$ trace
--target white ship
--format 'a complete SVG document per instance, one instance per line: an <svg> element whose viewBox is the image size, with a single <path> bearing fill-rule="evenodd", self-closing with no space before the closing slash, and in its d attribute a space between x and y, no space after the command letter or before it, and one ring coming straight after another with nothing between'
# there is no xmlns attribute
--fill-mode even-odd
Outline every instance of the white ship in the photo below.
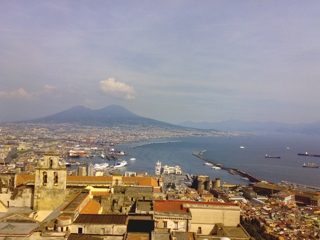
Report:
<svg viewBox="0 0 320 240"><path fill-rule="evenodd" d="M216 169L217 170L221 169L221 167L215 166L213 166L212 169Z"/></svg>
<svg viewBox="0 0 320 240"><path fill-rule="evenodd" d="M109 165L108 163L103 163L99 164L95 164L94 166L94 170L97 171L106 169Z"/></svg>
<svg viewBox="0 0 320 240"><path fill-rule="evenodd" d="M214 164L207 162L205 163L203 164L205 165L210 166L214 166L212 165Z"/></svg>
<svg viewBox="0 0 320 240"><path fill-rule="evenodd" d="M127 161L125 160L120 161L122 162L118 162L113 166L116 168L118 168L123 167L127 165Z"/></svg>

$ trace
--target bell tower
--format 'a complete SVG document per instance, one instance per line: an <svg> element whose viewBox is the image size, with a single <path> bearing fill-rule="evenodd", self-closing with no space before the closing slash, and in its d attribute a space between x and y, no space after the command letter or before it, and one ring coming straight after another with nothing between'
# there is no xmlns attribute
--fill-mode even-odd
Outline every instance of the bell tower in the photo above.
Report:
<svg viewBox="0 0 320 240"><path fill-rule="evenodd" d="M39 160L36 167L35 178L34 201L33 206L35 210L54 210L63 203L65 199L66 189L66 174L67 176L66 166L64 160L59 162L59 154L51 152L44 154L44 160Z"/></svg>

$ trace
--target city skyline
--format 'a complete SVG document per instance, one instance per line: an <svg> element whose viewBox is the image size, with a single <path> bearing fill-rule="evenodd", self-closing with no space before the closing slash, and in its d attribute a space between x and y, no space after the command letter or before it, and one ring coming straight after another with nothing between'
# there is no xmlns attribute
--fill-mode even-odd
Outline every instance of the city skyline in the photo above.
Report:
<svg viewBox="0 0 320 240"><path fill-rule="evenodd" d="M91 109L98 109L114 104L122 106L137 115L175 124L189 120L196 122L204 121L215 122L236 119L243 121L274 121L288 123L311 123L320 120L320 114L317 110L319 99L318 68L320 43L319 28L319 2L315 1L302 2L254 1L236 2L212 1L197 2L193 1L126 1L122 2L104 1L56 1L52 2L22 1L3 1L0 11L1 53L0 62L1 82L0 95L0 122L34 119L63 111L78 105L82 105Z"/></svg>

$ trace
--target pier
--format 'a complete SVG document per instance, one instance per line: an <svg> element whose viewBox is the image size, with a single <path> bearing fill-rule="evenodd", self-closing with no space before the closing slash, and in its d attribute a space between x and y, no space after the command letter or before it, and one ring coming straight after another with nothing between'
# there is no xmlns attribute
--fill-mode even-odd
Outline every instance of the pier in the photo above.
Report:
<svg viewBox="0 0 320 240"><path fill-rule="evenodd" d="M213 166L215 166L219 167L223 170L229 171L229 173L234 174L239 174L240 176L248 178L250 182L260 182L262 181L258 178L250 174L238 169L226 167L213 161L209 159L204 157L203 154L206 150L202 150L201 152L197 154L198 153L193 153L191 154L205 161L206 162L213 164Z"/></svg>
<svg viewBox="0 0 320 240"><path fill-rule="evenodd" d="M299 187L307 189L311 189L315 190L320 191L320 187L318 187L302 184L292 182L286 181L282 180L284 181L281 181L283 184L297 188L295 187Z"/></svg>

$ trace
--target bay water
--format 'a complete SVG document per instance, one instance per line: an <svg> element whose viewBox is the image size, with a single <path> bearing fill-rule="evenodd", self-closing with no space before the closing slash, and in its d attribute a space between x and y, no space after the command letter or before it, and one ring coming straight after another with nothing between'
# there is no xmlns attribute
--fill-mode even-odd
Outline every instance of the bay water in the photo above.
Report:
<svg viewBox="0 0 320 240"><path fill-rule="evenodd" d="M320 157L314 157L298 156L298 153L320 154L320 136L268 134L259 135L222 137L190 137L170 139L152 139L139 142L122 144L114 147L117 150L123 150L127 154L119 157L128 161L128 166L116 170L124 174L126 171L145 172L149 174L154 174L156 161L160 161L162 165L174 166L178 165L182 168L183 172L196 175L206 175L213 179L220 178L222 182L242 184L249 183L238 175L232 175L224 170L217 170L205 165L203 160L191 154L205 150L203 156L215 162L227 167L240 169L262 180L277 183L282 181L286 181L313 186L320 187L320 168L304 168L302 164L310 162L320 165ZM109 161L98 156L87 160L93 163L109 162ZM270 156L280 156L280 158L265 158L266 154ZM136 158L135 162L129 159Z"/></svg>

